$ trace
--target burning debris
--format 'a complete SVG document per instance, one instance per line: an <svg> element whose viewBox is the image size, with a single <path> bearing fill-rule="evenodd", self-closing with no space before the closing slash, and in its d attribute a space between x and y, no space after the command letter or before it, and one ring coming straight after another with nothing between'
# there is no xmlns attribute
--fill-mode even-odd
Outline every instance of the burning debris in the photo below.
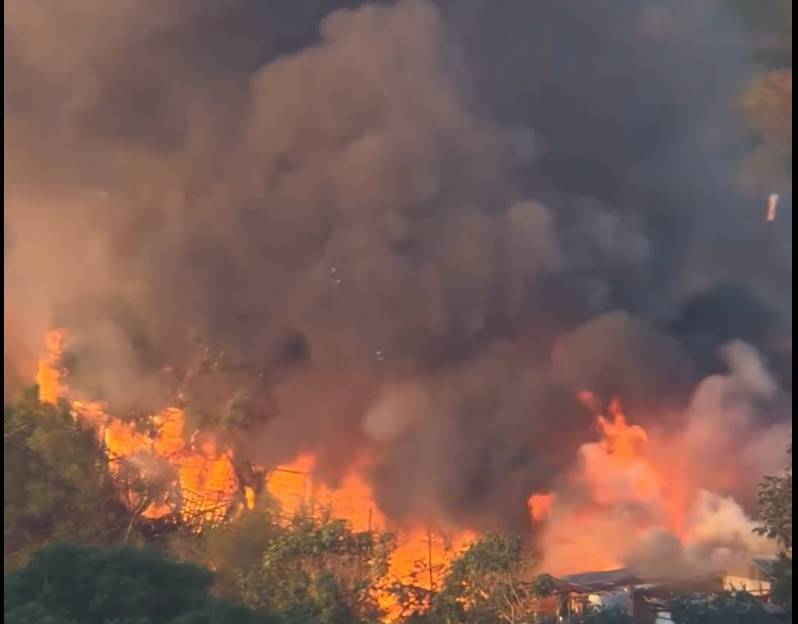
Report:
<svg viewBox="0 0 798 624"><path fill-rule="evenodd" d="M767 216L767 222L772 223L776 221L778 217L778 212L781 199L780 195L774 193L769 196Z"/></svg>

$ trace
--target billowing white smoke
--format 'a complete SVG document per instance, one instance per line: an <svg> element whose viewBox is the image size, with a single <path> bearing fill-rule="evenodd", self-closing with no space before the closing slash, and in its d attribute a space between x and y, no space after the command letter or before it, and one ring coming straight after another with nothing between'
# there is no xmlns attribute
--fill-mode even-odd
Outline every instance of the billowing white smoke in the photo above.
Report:
<svg viewBox="0 0 798 624"><path fill-rule="evenodd" d="M685 426L676 434L653 430L648 432L634 425L634 414L630 414L631 424L615 421L604 425L605 441L583 445L578 470L555 493L555 502L543 534L544 567L557 573L581 571L586 567L611 568L626 565L651 578L743 570L754 555L775 553L776 544L753 533L756 523L733 495L750 493L764 474L777 474L783 466L791 433L788 426L780 423L763 427L763 412L785 408L777 403L782 393L755 348L736 341L721 349L729 372L707 378L699 384L682 418Z"/></svg>
<svg viewBox="0 0 798 624"><path fill-rule="evenodd" d="M683 442L679 448L690 460L691 471L695 474L697 482L710 489L741 495L755 493L756 485L765 474L777 474L783 467L791 433L788 405L784 401L784 394L768 370L764 360L755 348L743 342L736 341L723 346L721 354L728 368L728 373L709 377L699 384L687 409Z"/></svg>
<svg viewBox="0 0 798 624"><path fill-rule="evenodd" d="M687 521L683 534L678 536L664 529L656 528L643 533L637 540L629 543L627 551L622 554L621 561L647 578L665 578L716 572L734 572L747 569L753 556L775 553L774 543L753 533L756 524L734 499L700 489L687 515Z"/></svg>

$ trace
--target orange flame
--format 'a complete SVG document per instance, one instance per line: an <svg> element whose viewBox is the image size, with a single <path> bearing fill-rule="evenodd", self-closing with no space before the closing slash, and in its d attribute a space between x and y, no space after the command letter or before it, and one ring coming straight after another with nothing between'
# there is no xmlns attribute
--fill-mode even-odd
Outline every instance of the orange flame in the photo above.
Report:
<svg viewBox="0 0 798 624"><path fill-rule="evenodd" d="M175 482L182 504L181 510L185 515L187 502L199 500L199 508L193 512L206 519L226 514L239 487L233 463L232 449L220 444L212 434L195 432L188 437L184 412L176 408L166 409L152 417L153 431L144 433L134 425L109 415L101 403L72 400L71 404L74 416L94 428L108 455L112 472L118 474L122 460L144 466L150 460L164 461L175 473ZM315 476L316 458L311 454L304 454L290 463L268 471L265 481L266 490L275 498L284 514L289 516L303 508L311 512L328 508L334 517L347 520L356 531L395 529L375 504L372 488L362 476L364 466L355 466L337 487L329 487ZM393 581L419 585L425 589L433 590L451 558L479 537L474 533L460 530L442 531L421 526L412 528L402 527L393 531L397 536L397 546L391 557L389 575ZM40 358L37 378L41 400L52 403L69 395L64 372L59 368L66 337L64 330L57 330L46 335L44 355ZM142 514L153 519L173 513L174 509L165 499L152 502ZM401 615L393 596L385 591L379 595L380 604L389 614L388 621L395 621ZM250 510L255 507L255 490L247 485L243 490L243 505ZM139 503L130 490L119 493L131 507Z"/></svg>
<svg viewBox="0 0 798 624"><path fill-rule="evenodd" d="M55 404L61 395L61 383L62 373L59 367L63 351L65 332L59 329L47 333L44 339L44 353L39 360L36 379L38 387L40 400L44 403Z"/></svg>
<svg viewBox="0 0 798 624"><path fill-rule="evenodd" d="M461 530L441 531L423 527L393 527L375 503L371 485L361 476L364 466L355 466L351 473L336 487L331 488L314 476L316 461L312 454L304 454L291 463L270 471L266 478L267 491L277 500L284 514L290 515L303 508L313 512L320 509L329 509L334 517L347 520L355 531L387 530L396 534L396 547L392 554L389 569L389 576L392 581L432 590L437 586L447 565L455 555L478 538L476 533ZM380 605L388 613L387 622L396 621L401 614L393 594L381 591L378 597Z"/></svg>
<svg viewBox="0 0 798 624"><path fill-rule="evenodd" d="M554 501L554 494L535 494L529 498L528 505L531 517L534 523L539 523L543 522L549 517Z"/></svg>
<svg viewBox="0 0 798 624"><path fill-rule="evenodd" d="M155 431L151 433L141 431L133 424L107 414L102 403L73 400L71 404L74 417L94 428L108 455L112 474L119 476L122 459L142 467L154 458L165 461L175 472L182 512L187 512L187 500L193 506L192 513L200 518L227 514L238 486L230 449L219 446L212 435L196 436L187 442L184 411L176 408L166 409L153 417ZM69 394L60 365L67 334L61 329L48 332L44 341L44 352L39 361L37 375L40 401L48 403L55 403ZM175 511L163 501L155 501L142 513L146 518L157 518ZM130 491L122 491L121 495L129 505L138 505L136 498Z"/></svg>
<svg viewBox="0 0 798 624"><path fill-rule="evenodd" d="M602 415L598 415L598 424L603 437L597 448L588 446L583 448L583 455L586 478L594 487L594 499L599 503L605 504L615 501L619 495L630 496L636 500L648 500L661 496L663 480L658 469L647 456L648 434L640 426L630 426L618 400L614 400L610 405L608 412L609 418Z"/></svg>
<svg viewBox="0 0 798 624"><path fill-rule="evenodd" d="M687 463L678 459L678 451L670 452L671 441L630 423L618 400L611 402L604 414L597 396L583 391L577 398L596 415L598 440L580 447L579 466L562 491L533 493L528 499L529 521L541 529L545 569L554 574L592 570L607 570L620 567L629 544L643 538L651 529L665 529L687 545L695 535L694 521L688 531L684 526L697 492ZM155 500L139 500L120 476L120 497L132 507L148 506L142 514L151 519L177 512L194 522L215 522L231 514L236 497L241 496L241 509L255 509L257 487L238 482L232 449L211 432L189 431L185 413L174 407L151 416L148 432L109 414L101 403L71 400L74 416L94 428L107 453L113 474L122 475L122 466L138 466L146 480L148 470L157 472L167 466L168 489ZM367 478L368 461L364 457L337 486L330 486L316 476L316 457L309 453L266 473L264 486L288 516L303 508L313 513L328 508L336 518L347 520L356 531L389 530L397 536L397 546L390 563L391 580L434 592L453 557L479 537L471 531L429 526L425 521L397 528L381 513ZM37 373L41 401L51 403L70 396L60 364L67 335L60 329L47 334ZM383 592L377 595L391 622L398 619L400 611L391 594Z"/></svg>
<svg viewBox="0 0 798 624"><path fill-rule="evenodd" d="M551 573L559 574L591 570L607 570L621 567L623 557L631 546L653 529L667 531L685 544L690 538L685 523L698 491L691 478L690 471L669 452L672 440L653 436L639 425L631 425L618 399L612 400L605 413L597 408L600 404L597 398L588 391L578 395L584 405L595 412L599 437L597 441L583 445L580 450L580 463L563 490L550 498L537 495L530 498L530 517L535 523L547 519L543 537L544 564Z"/></svg>

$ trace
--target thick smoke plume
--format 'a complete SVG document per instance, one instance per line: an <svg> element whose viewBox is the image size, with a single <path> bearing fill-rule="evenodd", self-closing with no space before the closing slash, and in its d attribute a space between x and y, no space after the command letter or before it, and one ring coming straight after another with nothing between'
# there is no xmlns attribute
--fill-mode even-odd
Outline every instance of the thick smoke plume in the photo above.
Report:
<svg viewBox="0 0 798 624"><path fill-rule="evenodd" d="M523 525L529 493L550 491L572 468L582 445L594 438L593 416L575 397L582 390L626 398L638 422L676 432L695 429L696 455L738 454L745 435L761 431L744 449L745 457L781 456L790 400L784 381L791 358L791 193L785 188L779 227L764 223L764 197L747 195L738 184L738 169L750 144L734 103L755 72L749 41L733 14L715 1L563 0L349 2L8 0L5 7L5 395L33 376L30 366L48 327L67 327L69 383L74 395L104 400L115 414L148 412L182 400L201 427L227 427L244 457L271 466L310 450L331 482L343 477L354 458L370 457L377 502L395 520L435 519L473 528ZM731 347L732 373L717 355L722 344L744 338L775 368L766 383L747 347ZM721 427L732 440L714 438L696 410ZM738 482L713 485L722 495L738 490Z"/></svg>

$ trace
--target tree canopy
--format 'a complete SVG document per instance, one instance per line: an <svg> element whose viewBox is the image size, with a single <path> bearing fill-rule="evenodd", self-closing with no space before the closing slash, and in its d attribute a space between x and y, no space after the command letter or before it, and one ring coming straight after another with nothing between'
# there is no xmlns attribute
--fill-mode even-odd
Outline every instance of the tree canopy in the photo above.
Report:
<svg viewBox="0 0 798 624"><path fill-rule="evenodd" d="M213 575L205 569L189 564L170 561L154 550L123 546L105 549L59 542L34 554L27 566L6 575L4 586L4 620L13 624L163 624L277 624L280 620L255 613L241 606L217 600L209 594Z"/></svg>
<svg viewBox="0 0 798 624"><path fill-rule="evenodd" d="M257 608L273 608L285 614L290 622L301 624L352 624L377 622L381 613L374 591L381 578L388 574L389 537L369 532L356 533L346 521L331 519L327 514L319 518L299 513L291 520L290 524L264 545L259 563L240 575L240 592L247 604Z"/></svg>
<svg viewBox="0 0 798 624"><path fill-rule="evenodd" d="M759 504L761 523L756 532L778 542L782 550L773 570L773 598L791 610L792 606L792 469L791 461L792 453L791 446L789 450L790 464L782 475L765 477L759 487Z"/></svg>
<svg viewBox="0 0 798 624"><path fill-rule="evenodd" d="M614 609L596 609L589 612L582 617L580 624L634 624L634 619L622 610L616 608Z"/></svg>
<svg viewBox="0 0 798 624"><path fill-rule="evenodd" d="M428 621L443 624L480 624L519 623L529 621L534 609L534 585L529 578L529 572L532 561L523 551L520 538L497 535L488 535L467 548L453 563L440 591L432 599Z"/></svg>
<svg viewBox="0 0 798 624"><path fill-rule="evenodd" d="M346 521L332 519L329 513L314 515L302 510L285 522L276 510L266 502L254 510L246 512L229 524L210 531L196 540L178 540L172 545L175 551L204 565L214 566L217 574L217 586L226 596L242 602L254 609L280 612L290 624L365 624L378 621L381 611L378 598L378 591L387 591L388 564L393 542L391 534L376 532L357 532Z"/></svg>
<svg viewBox="0 0 798 624"><path fill-rule="evenodd" d="M792 552L792 467L791 462L792 448L789 448L790 465L782 475L765 477L759 487L759 505L761 525L756 532L777 541L785 551Z"/></svg>
<svg viewBox="0 0 798 624"><path fill-rule="evenodd" d="M93 432L85 429L72 416L66 404L52 405L39 402L37 388L32 388L18 402L4 408L4 566L6 570L24 561L29 553L51 541L68 539L98 544L111 544L122 535L127 523L127 512L118 499L104 454Z"/></svg>
<svg viewBox="0 0 798 624"><path fill-rule="evenodd" d="M709 598L687 596L678 598L670 605L673 621L677 624L768 624L774 621L772 616L768 614L761 602L746 592L733 593L729 592Z"/></svg>

